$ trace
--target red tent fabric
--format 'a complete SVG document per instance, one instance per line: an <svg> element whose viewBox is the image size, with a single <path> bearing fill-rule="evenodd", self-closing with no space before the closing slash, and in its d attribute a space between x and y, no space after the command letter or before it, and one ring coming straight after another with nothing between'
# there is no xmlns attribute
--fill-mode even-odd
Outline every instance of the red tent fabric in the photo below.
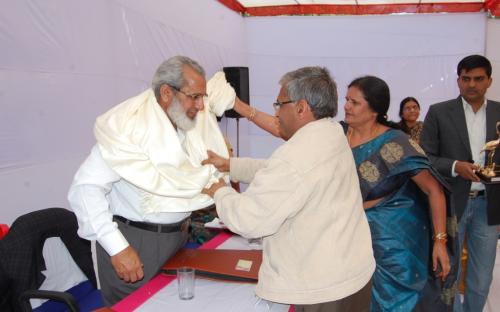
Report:
<svg viewBox="0 0 500 312"><path fill-rule="evenodd" d="M379 14L404 13L439 13L478 12L484 9L489 10L493 16L500 16L500 0L486 0L485 2L455 3L424 3L394 4L350 5L332 4L312 5L306 4L251 7L246 7L236 0L220 0L218 1L231 9L245 16L268 16L291 15L356 15Z"/></svg>
<svg viewBox="0 0 500 312"><path fill-rule="evenodd" d="M9 226L6 224L0 224L0 239L1 239L6 235L9 230Z"/></svg>
<svg viewBox="0 0 500 312"><path fill-rule="evenodd" d="M491 15L500 17L500 0L486 0L485 7L486 8L490 11Z"/></svg>

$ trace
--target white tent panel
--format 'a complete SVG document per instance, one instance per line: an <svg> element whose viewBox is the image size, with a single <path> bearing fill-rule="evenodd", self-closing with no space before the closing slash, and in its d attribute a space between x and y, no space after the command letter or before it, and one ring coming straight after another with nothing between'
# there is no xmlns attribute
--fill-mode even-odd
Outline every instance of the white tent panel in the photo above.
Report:
<svg viewBox="0 0 500 312"><path fill-rule="evenodd" d="M391 88L393 101L390 116L396 119L395 108L403 96L415 95L425 107L434 102L456 96L455 67L460 57L472 53L484 53L486 13L372 16L348 16L243 18L217 1L181 0L92 0L81 2L58 0L15 0L0 11L0 170L0 197L2 201L2 222L10 223L18 216L26 212L50 206L67 206L66 195L73 175L95 141L92 132L93 122L97 116L116 104L148 87L153 72L162 60L176 54L185 54L198 60L210 75L224 66L250 66L251 104L264 111L274 113L271 106L278 92L278 80L284 72L303 66L319 65L328 67L338 83L340 100L339 119L343 117L343 101L346 85L356 76L372 73L386 79ZM240 156L268 156L281 141L265 133L243 119L240 123ZM236 146L236 123L232 119L221 124Z"/></svg>
<svg viewBox="0 0 500 312"><path fill-rule="evenodd" d="M140 92L149 86L154 71L161 61L176 54L183 54L198 60L205 68L209 76L225 66L247 66L245 42L242 38L244 23L241 17L215 1L177 0L167 1L128 1L102 0L76 1L52 0L47 1L13 0L0 11L0 125L0 191L2 202L2 222L10 223L22 213L52 206L68 207L66 193L78 166L88 154L95 141L92 130L95 118L123 100ZM213 19L201 18L202 13L210 13ZM194 8L198 9L186 11L180 8Z"/></svg>
<svg viewBox="0 0 500 312"><path fill-rule="evenodd" d="M274 113L271 104L276 98L279 89L278 82L283 73L304 66L318 65L327 67L336 80L339 91L339 112L336 118L341 121L344 117L343 105L347 86L354 78L364 75L376 75L386 80L391 90L391 105L388 116L398 122L399 103L404 97L413 96L419 100L422 107L421 118L425 116L429 105L459 95L456 83L456 65L461 58L469 54L484 54L485 44L486 18L484 13L464 13L462 14L395 15L387 16L325 16L317 17L303 16L259 17L246 19L250 70L251 96L254 105L260 109L269 113ZM268 138L265 133L251 124L246 136L243 140L242 154L267 157L281 142L272 138Z"/></svg>

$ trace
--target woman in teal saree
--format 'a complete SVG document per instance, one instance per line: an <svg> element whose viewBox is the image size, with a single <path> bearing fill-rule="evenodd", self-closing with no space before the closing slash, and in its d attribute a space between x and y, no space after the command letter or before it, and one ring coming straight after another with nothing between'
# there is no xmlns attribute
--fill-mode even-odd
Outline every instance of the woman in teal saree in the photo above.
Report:
<svg viewBox="0 0 500 312"><path fill-rule="evenodd" d="M361 191L371 231L374 253L377 265L373 280L371 311L446 311L452 309L455 279L453 270L450 276L450 262L446 242L453 248L453 238L456 231L452 221L446 227L446 200L439 176L432 167L420 146L401 131L392 128L392 123L387 121L385 115L389 106L389 88L383 80L372 76L357 78L350 84L346 98L346 110L347 135L358 170ZM432 267L429 271L429 261Z"/></svg>

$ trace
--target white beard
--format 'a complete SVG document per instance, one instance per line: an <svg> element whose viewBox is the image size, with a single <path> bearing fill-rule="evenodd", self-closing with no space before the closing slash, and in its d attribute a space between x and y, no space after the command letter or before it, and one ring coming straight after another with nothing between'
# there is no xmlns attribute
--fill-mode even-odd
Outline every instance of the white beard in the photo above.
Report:
<svg viewBox="0 0 500 312"><path fill-rule="evenodd" d="M170 105L167 109L166 113L173 123L179 128L184 131L188 131L194 128L196 124L195 120L188 117L184 108L178 99L174 97Z"/></svg>

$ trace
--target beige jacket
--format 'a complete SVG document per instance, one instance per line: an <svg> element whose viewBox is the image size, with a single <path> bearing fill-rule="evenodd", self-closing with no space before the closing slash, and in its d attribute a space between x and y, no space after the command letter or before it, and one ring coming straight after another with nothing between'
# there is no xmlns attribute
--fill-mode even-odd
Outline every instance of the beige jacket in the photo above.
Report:
<svg viewBox="0 0 500 312"><path fill-rule="evenodd" d="M220 188L214 196L219 216L232 231L249 238L263 237L263 261L259 274L259 280L256 290L257 295L270 301L293 304L313 304L337 300L355 293L368 283L375 269L369 226L363 209L358 179L352 154L340 125L329 119L322 119L303 126L291 139L276 150L268 160L230 159L230 176L244 182L251 182L246 192L240 194L228 187Z"/></svg>

